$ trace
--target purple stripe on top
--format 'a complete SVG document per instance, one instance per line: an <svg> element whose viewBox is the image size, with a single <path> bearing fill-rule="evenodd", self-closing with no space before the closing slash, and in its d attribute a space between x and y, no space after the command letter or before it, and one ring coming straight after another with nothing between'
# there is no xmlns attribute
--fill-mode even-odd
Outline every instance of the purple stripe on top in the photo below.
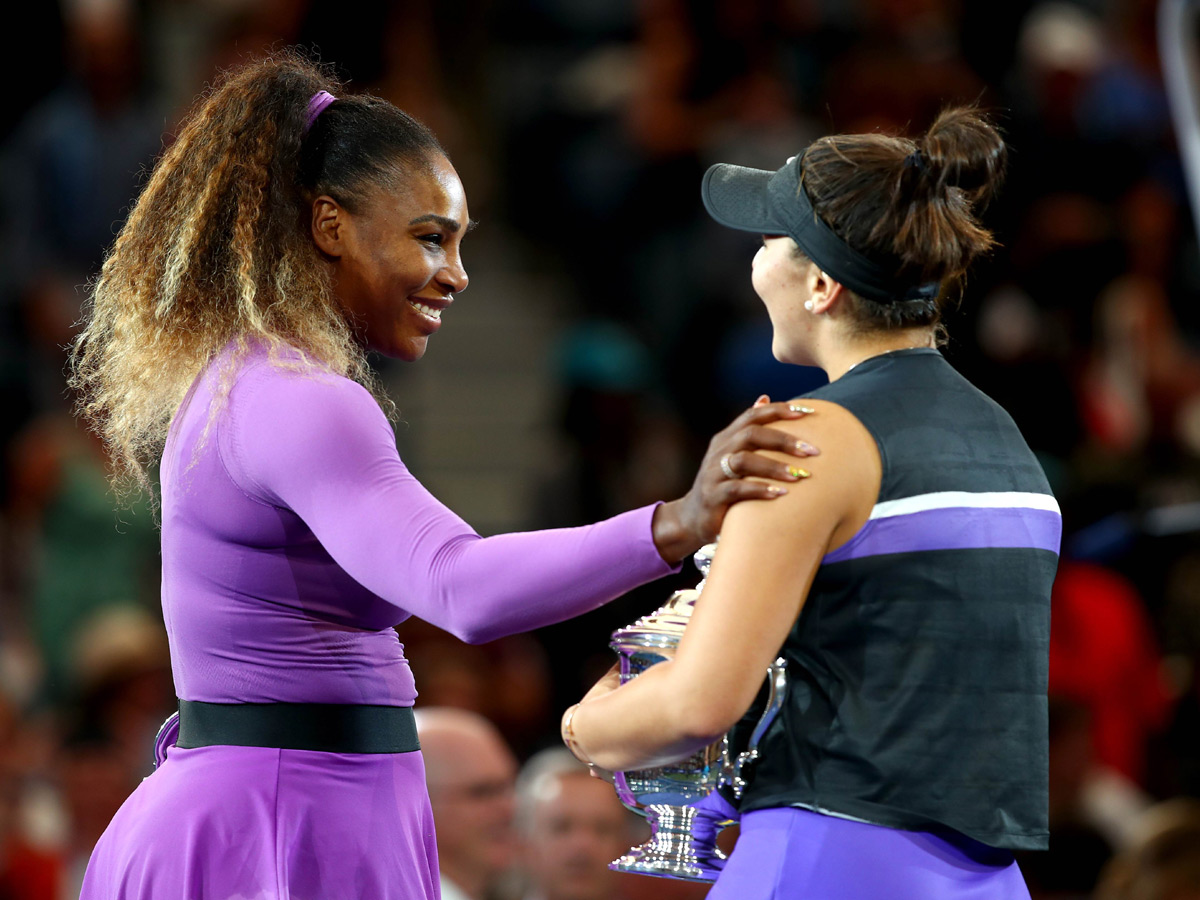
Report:
<svg viewBox="0 0 1200 900"><path fill-rule="evenodd" d="M950 507L869 520L851 540L823 558L825 564L878 555L908 552L960 549L1027 548L1059 552L1061 533L1061 516L1057 512L1030 508Z"/></svg>

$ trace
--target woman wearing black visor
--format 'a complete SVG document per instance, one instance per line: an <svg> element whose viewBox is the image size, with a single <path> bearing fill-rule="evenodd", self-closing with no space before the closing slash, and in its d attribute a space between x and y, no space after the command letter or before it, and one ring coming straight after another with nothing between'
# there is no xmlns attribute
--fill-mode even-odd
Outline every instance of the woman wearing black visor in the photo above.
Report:
<svg viewBox="0 0 1200 900"><path fill-rule="evenodd" d="M1062 529L1058 506L1035 458L1007 413L956 373L937 350L942 303L958 289L970 262L995 243L977 215L1001 180L1007 151L997 131L973 109L953 109L918 140L876 134L825 136L774 173L719 164L705 175L702 194L709 213L725 226L763 234L751 276L774 327L773 353L781 361L824 368L831 382L806 396L818 415L773 426L822 446L805 489L772 503L747 502L729 512L703 596L676 655L620 688L608 677L564 716L564 736L577 755L606 769L638 769L680 759L758 714L752 707L769 661L784 656L789 684L784 706L763 737L740 804L741 838L710 896L714 900L802 897L806 900L912 900L1029 898L1011 851L1047 845L1047 745L1046 690L1050 597Z"/></svg>

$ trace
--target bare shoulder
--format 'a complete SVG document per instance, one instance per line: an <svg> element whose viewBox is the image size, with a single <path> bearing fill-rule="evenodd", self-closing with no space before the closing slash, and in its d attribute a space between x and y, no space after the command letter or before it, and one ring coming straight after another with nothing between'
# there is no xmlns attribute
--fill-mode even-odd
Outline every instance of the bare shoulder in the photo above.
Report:
<svg viewBox="0 0 1200 900"><path fill-rule="evenodd" d="M878 452L874 439L864 425L844 407L831 402L806 398L802 404L814 411L803 418L777 421L767 426L784 431L798 440L803 440L817 447L821 453L807 459L805 467L816 477L818 473L829 471L845 473L861 466L878 466Z"/></svg>
<svg viewBox="0 0 1200 900"><path fill-rule="evenodd" d="M878 449L869 431L852 413L835 403L805 398L802 403L814 411L803 418L777 421L768 425L816 447L820 453L801 460L774 452L758 451L809 473L802 480L780 484L787 489L787 494L775 500L741 503L731 508L726 521L737 529L742 519L761 519L765 521L792 520L799 512L809 525L832 535L857 526L864 510L868 513L877 498L882 472Z"/></svg>

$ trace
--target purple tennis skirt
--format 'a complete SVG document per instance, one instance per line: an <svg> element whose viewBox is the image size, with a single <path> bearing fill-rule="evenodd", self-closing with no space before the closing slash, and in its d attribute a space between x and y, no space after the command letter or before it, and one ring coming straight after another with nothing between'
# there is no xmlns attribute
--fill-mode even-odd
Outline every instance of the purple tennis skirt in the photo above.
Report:
<svg viewBox="0 0 1200 900"><path fill-rule="evenodd" d="M1030 895L1017 865L1004 851L992 851L987 861L929 833L893 829L792 808L774 808L747 813L741 820L739 840L707 900L940 900L1029 900Z"/></svg>
<svg viewBox="0 0 1200 900"><path fill-rule="evenodd" d="M168 746L165 760L127 799L95 847L85 877L80 900L435 900L439 897L435 835L420 751L400 754L349 754L250 747L214 746L189 749Z"/></svg>

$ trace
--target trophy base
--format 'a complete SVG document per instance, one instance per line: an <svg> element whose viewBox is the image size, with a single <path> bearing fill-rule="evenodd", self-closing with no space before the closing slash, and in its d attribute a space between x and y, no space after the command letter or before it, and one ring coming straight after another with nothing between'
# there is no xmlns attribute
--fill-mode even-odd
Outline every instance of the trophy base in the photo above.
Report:
<svg viewBox="0 0 1200 900"><path fill-rule="evenodd" d="M651 839L609 864L609 868L616 871L697 882L714 882L721 871L727 858L715 845L700 841L692 834L692 825L700 814L694 807L653 804L646 807L645 816L651 828Z"/></svg>

